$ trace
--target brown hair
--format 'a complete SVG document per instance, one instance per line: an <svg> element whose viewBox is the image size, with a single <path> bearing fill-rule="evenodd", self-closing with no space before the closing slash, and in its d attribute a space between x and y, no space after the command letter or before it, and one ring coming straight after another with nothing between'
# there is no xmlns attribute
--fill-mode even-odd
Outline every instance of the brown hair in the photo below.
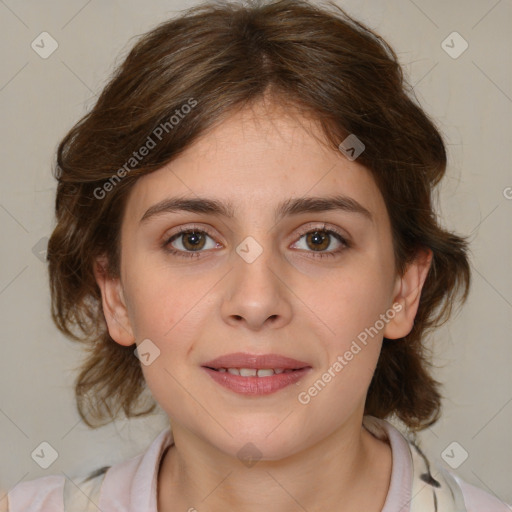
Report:
<svg viewBox="0 0 512 512"><path fill-rule="evenodd" d="M302 0L282 0L245 4L207 3L193 8L142 36L116 71L90 112L70 130L58 147L55 175L58 180L56 203L57 224L49 242L48 255L53 319L61 332L84 343L89 353L78 374L75 390L79 415L92 428L116 418L121 408L128 418L153 412L156 402L142 403L146 385L133 347L121 346L110 338L101 307L101 296L92 271L95 258L107 255L109 275L119 276L119 234L127 193L139 177L162 167L229 114L268 94L282 102L286 102L318 120L328 143L335 149L350 134L355 134L366 146L358 161L370 170L385 200L391 223L397 272L401 274L420 248L430 248L434 254L411 333L401 339L384 341L377 367L368 391L364 413L384 418L394 414L414 431L431 425L439 418L441 399L439 385L430 374L430 365L423 342L426 332L447 320L459 294L464 302L471 282L466 240L441 228L433 209L433 190L445 173L446 155L443 140L430 119L415 102L393 49L379 36L332 3L319 7ZM134 151L144 146L159 127L164 137L141 159L134 160Z"/></svg>

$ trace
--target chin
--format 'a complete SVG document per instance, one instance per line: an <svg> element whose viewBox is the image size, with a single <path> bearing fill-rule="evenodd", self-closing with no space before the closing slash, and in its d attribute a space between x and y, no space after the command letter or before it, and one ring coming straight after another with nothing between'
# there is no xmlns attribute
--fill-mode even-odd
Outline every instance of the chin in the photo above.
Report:
<svg viewBox="0 0 512 512"><path fill-rule="evenodd" d="M279 428L272 432L276 425L270 428L266 426L259 431L253 429L253 433L249 434L239 429L240 434L235 435L233 439L230 438L227 445L217 446L228 455L241 460L241 462L268 461L277 461L289 457L301 449L294 441L294 436L286 429L281 430Z"/></svg>

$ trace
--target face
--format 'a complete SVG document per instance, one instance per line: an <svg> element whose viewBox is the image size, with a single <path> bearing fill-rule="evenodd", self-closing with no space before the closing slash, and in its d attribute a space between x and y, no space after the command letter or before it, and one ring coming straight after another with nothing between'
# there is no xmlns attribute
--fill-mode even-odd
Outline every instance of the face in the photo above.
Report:
<svg viewBox="0 0 512 512"><path fill-rule="evenodd" d="M175 428L181 428L226 454L234 456L249 441L258 447L266 460L278 459L302 451L341 430L360 424L366 395L379 355L383 336L394 338L409 332L415 312L413 296L422 272L413 272L409 282L396 275L390 224L383 198L368 169L320 143L318 127L314 123L259 104L230 117L164 167L139 179L130 193L122 225L120 280L98 280L103 293L104 310L111 336L121 345L144 344L147 362L141 366L149 388ZM269 376L244 377L205 368L206 363L232 353L285 356L297 361L295 371ZM187 209L175 209L172 198L215 201L210 206L225 205L225 213L219 208L199 209L190 201ZM252 368L249 362L234 360L211 366ZM285 363L272 361L255 366L282 369Z"/></svg>

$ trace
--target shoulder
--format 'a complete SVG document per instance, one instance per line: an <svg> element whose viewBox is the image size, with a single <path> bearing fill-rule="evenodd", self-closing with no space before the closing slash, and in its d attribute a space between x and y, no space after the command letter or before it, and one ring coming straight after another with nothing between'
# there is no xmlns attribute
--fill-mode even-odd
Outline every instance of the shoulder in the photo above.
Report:
<svg viewBox="0 0 512 512"><path fill-rule="evenodd" d="M0 506L3 506L2 512L63 512L63 494L65 482L65 477L60 475L53 475L38 478L16 484L13 488L8 491L7 498L0 502Z"/></svg>
<svg viewBox="0 0 512 512"><path fill-rule="evenodd" d="M503 512L512 512L512 507L491 494L478 487L472 485L461 479L458 475L451 473L451 475L461 490L467 510L467 512L478 512L482 511Z"/></svg>
<svg viewBox="0 0 512 512"><path fill-rule="evenodd" d="M414 471L416 475L415 481L417 492L424 483L429 483L432 488L434 501L440 505L440 510L454 510L466 512L512 512L512 508L491 494L466 482L454 472L444 468L438 460L432 464L414 442L410 442Z"/></svg>
<svg viewBox="0 0 512 512"><path fill-rule="evenodd" d="M445 468L436 460L432 465L423 453L415 443L410 442L415 476L416 493L420 491L420 487L425 483L430 483L434 501L440 506L440 510L454 510L466 512L512 512L512 508L498 498L478 487L469 484L454 472Z"/></svg>
<svg viewBox="0 0 512 512"><path fill-rule="evenodd" d="M78 510L88 511L91 505L91 499L97 498L108 467L108 466L95 471L87 476L70 479L62 475L55 475L43 477L19 483L8 492L0 492L0 500L5 493L6 498L0 501L0 512L66 512L70 510Z"/></svg>
<svg viewBox="0 0 512 512"><path fill-rule="evenodd" d="M97 512L97 508L93 504L99 502L127 508L132 499L136 499L142 505L137 509L144 510L143 504L148 502L154 492L154 478L158 471L158 466L163 450L174 441L169 427L160 433L146 451L130 459L119 462L112 466L105 466L84 477L71 478L65 475L55 475L43 477L19 483L9 490L6 499L2 500L3 494L0 494L0 506L4 507L0 512L66 512L75 510Z"/></svg>
<svg viewBox="0 0 512 512"><path fill-rule="evenodd" d="M390 492L384 511L389 512L399 509L396 504L404 502L408 504L410 512L422 512L432 509L432 503L437 504L435 510L465 512L512 512L512 508L497 497L490 493L465 481L454 472L447 469L437 460L431 461L417 444L415 437L403 433L387 421L365 416L365 426L375 435L381 438L387 437L391 443L393 459L393 469Z"/></svg>

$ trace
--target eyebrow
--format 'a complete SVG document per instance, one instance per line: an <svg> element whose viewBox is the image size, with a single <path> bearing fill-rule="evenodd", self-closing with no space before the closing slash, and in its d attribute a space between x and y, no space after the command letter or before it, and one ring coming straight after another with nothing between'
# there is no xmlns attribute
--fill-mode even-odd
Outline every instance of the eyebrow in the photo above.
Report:
<svg viewBox="0 0 512 512"><path fill-rule="evenodd" d="M373 217L369 210L364 207L357 201L347 196L339 195L330 197L309 197L291 198L279 204L275 211L275 218L276 222L287 216L299 215L305 213L314 213L330 211L340 211L359 214L373 222ZM231 202L223 202L213 199L198 197L193 198L179 197L172 197L163 200L149 208L141 218L140 223L145 223L152 217L167 213L177 213L183 211L200 214L207 214L231 219L235 217L235 208Z"/></svg>

